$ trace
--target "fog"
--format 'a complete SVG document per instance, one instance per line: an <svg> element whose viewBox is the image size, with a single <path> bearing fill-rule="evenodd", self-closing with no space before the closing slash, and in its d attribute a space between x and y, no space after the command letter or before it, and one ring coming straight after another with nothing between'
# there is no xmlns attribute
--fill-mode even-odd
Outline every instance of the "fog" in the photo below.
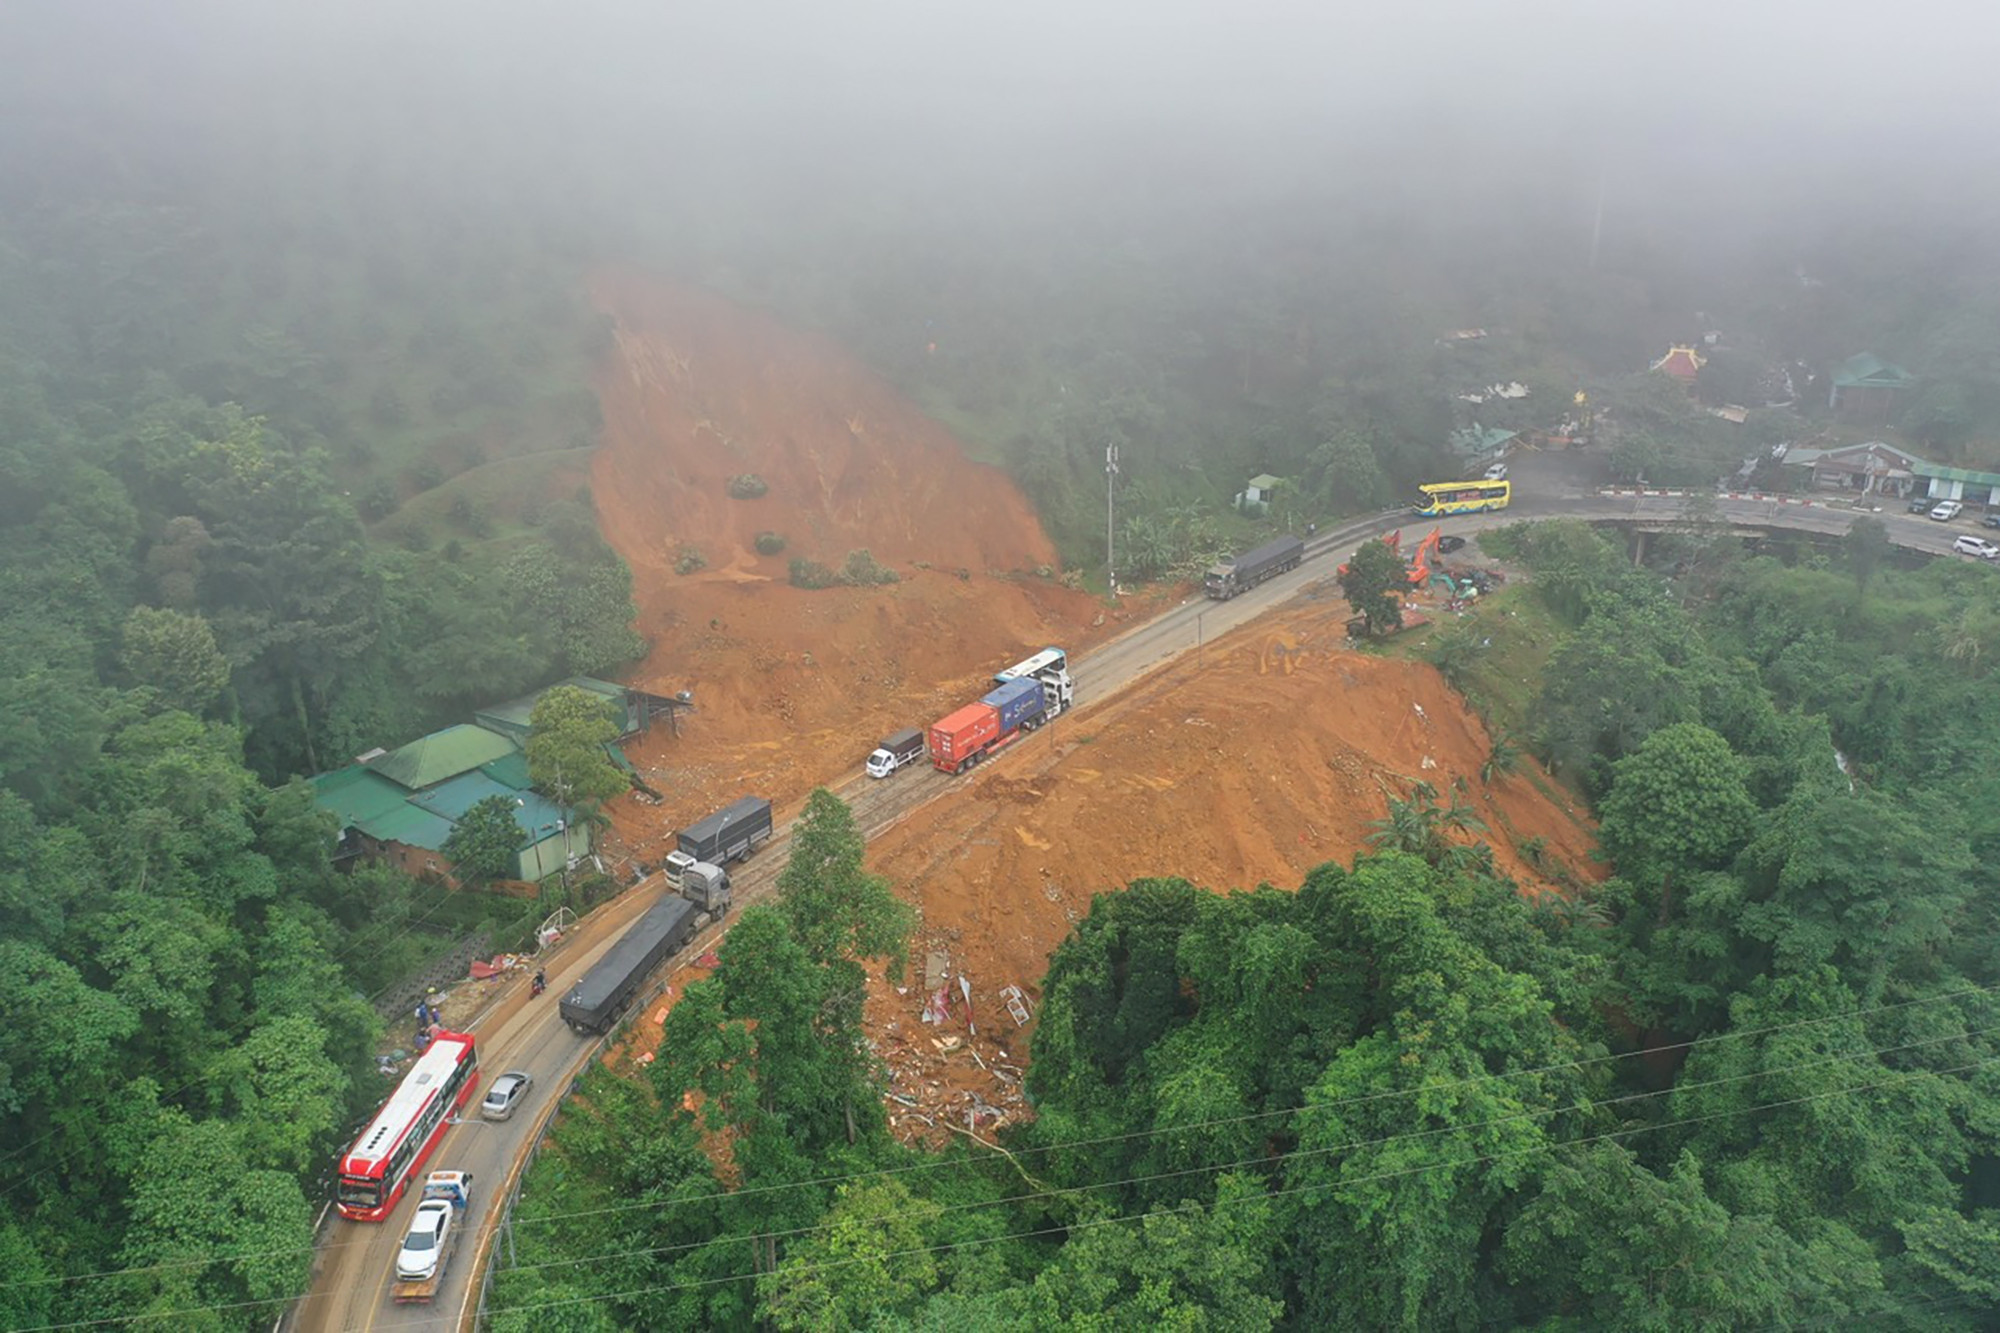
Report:
<svg viewBox="0 0 2000 1333"><path fill-rule="evenodd" d="M542 173L745 193L841 190L961 195L985 208L990 185L1027 195L1159 177L1196 197L1212 190L1292 190L1303 180L1416 198L1444 189L1546 190L1550 172L1587 193L1600 177L1649 206L1696 197L1742 211L1835 198L1864 210L1894 196L1933 209L1974 188L1991 164L1999 96L1985 66L1989 32L1974 8L1771 2L1695 11L1685 6L1555 2L1381 6L1161 3L971 5L947 0L825 4L470 3L293 5L134 2L10 6L0 29L10 152L144 150L120 169L136 174L214 153L365 151L429 156L435 170L528 190Z"/></svg>

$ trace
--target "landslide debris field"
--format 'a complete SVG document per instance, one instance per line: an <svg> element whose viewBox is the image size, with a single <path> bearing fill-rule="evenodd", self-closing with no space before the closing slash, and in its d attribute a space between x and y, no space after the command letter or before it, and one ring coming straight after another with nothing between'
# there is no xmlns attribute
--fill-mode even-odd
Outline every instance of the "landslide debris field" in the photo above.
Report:
<svg viewBox="0 0 2000 1333"><path fill-rule="evenodd" d="M1049 642L1083 655L1146 607L1107 616L1101 602L1037 573L1055 554L1024 499L1000 472L969 461L951 436L837 347L709 295L624 273L599 276L595 299L617 324L616 352L598 377L606 432L591 478L606 537L633 567L641 628L654 647L632 679L657 690L693 689L698 708L676 739L663 727L632 748L633 759L666 799L657 807L622 797L612 808L620 841L643 860L657 860L677 826L748 790L772 797L785 817L814 785L850 778L880 733L929 721L980 693L993 669ZM1316 864L1351 860L1389 804L1420 780L1474 808L1500 867L1534 894L1555 889L1544 865L1591 877L1592 826L1529 761L1483 781L1491 738L1430 666L1345 649L1346 602L1326 584L1107 701L1090 695L1086 662L1076 714L1021 742L874 841L869 858L923 914L904 988L876 987L870 1023L896 1081L891 1112L901 1134L934 1138L973 1111L985 1126L1019 1112L1018 1079L1030 1032L1003 1009L999 989L1017 985L1032 1014L1048 956L1096 893L1144 876L1178 875L1213 889L1295 884ZM863 546L903 578L888 587L803 591L785 581L793 554L834 565ZM974 1037L958 1007L941 1026L920 1023L928 982L972 987ZM729 478L755 473L769 489L754 500L729 497ZM784 552L760 556L753 542L765 530L786 535ZM702 550L705 568L675 573L686 547ZM1539 837L1547 858L1532 866L1518 848ZM658 1041L654 1014L646 1014L636 1044Z"/></svg>

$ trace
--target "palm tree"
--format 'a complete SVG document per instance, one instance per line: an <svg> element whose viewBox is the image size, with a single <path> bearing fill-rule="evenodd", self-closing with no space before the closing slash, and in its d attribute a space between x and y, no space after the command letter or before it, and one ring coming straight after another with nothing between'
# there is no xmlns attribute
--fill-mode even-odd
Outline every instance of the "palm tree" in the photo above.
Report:
<svg viewBox="0 0 2000 1333"><path fill-rule="evenodd" d="M1492 737L1489 754L1480 771L1481 782L1490 786L1496 777L1511 774L1517 765L1520 755L1520 749L1509 732L1502 728L1496 730Z"/></svg>

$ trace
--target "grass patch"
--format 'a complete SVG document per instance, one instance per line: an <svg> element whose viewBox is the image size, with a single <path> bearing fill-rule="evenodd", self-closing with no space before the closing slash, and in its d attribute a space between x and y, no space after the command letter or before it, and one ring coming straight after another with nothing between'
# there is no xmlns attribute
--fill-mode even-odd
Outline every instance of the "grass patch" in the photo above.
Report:
<svg viewBox="0 0 2000 1333"><path fill-rule="evenodd" d="M1532 734L1530 712L1552 653L1569 631L1531 585L1512 585L1479 600L1470 614L1437 623L1418 633L1385 642L1384 651L1434 662L1487 723L1521 737Z"/></svg>

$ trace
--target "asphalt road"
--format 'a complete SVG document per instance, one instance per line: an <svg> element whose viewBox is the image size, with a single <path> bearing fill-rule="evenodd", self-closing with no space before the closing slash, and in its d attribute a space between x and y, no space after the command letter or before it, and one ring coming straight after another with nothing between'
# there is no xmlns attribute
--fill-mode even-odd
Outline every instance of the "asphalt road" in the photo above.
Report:
<svg viewBox="0 0 2000 1333"><path fill-rule="evenodd" d="M532 1074L536 1088L513 1122L494 1126L472 1117L450 1126L428 1169L461 1169L476 1173L467 1231L432 1306L396 1306L390 1298L391 1269L418 1191L411 1191L390 1217L379 1224L334 1220L318 1259L313 1287L295 1308L295 1326L313 1330L432 1329L472 1325L477 1277L511 1182L553 1100L584 1065L597 1043L572 1034L559 1018L555 1001L663 891L657 875L585 919L548 961L549 990L528 1003L524 986L474 1024L484 1079L515 1068ZM1398 512L1342 525L1310 539L1305 566L1225 603L1195 597L1072 662L1077 709L1017 745L1053 747L1091 706L1107 701L1143 676L1264 613L1325 577L1370 536L1401 526L1408 539L1428 530L1432 523ZM1564 515L1594 520L1675 521L1686 509L1680 497L1602 497L1569 459L1547 456L1523 458L1513 469L1520 499L1503 514L1463 516L1437 523L1447 534L1465 535L1516 520ZM850 803L864 832L875 837L917 808L965 781L917 765L877 782L856 774L834 788ZM1852 510L1721 500L1716 515L1736 522L1842 534L1856 515ZM1956 534L1978 530L1964 520L1944 525L1896 508L1879 513L1897 545L1945 555ZM748 863L732 871L738 908L769 895L786 856L790 829L782 828ZM709 945L703 939L669 963L663 981Z"/></svg>

